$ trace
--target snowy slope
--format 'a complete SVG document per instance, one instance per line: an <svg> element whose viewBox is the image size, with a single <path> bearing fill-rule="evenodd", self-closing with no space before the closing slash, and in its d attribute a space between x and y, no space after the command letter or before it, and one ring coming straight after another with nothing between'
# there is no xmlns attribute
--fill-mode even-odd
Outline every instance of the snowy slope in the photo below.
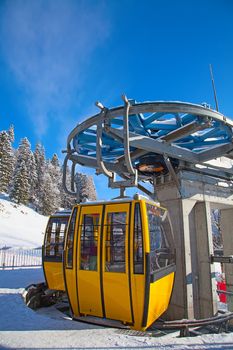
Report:
<svg viewBox="0 0 233 350"><path fill-rule="evenodd" d="M0 248L5 247L3 246L18 248L33 248L40 247L43 242L43 232L45 232L45 229L48 218L37 213L32 209L23 205L18 205L10 201L7 195L0 194Z"/></svg>

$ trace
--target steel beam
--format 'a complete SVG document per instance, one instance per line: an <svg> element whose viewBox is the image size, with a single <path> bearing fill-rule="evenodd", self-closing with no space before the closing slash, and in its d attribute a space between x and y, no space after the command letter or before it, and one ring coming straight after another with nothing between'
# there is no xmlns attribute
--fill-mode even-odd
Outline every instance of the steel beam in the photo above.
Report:
<svg viewBox="0 0 233 350"><path fill-rule="evenodd" d="M170 143L182 137L184 137L193 133L197 131L202 130L210 126L209 123L204 123L200 125L200 124L196 122L193 122L188 124L177 130L173 131L168 134L157 139L158 140L162 140L167 142ZM135 149L137 150L131 152L130 154L131 160L137 159L138 158L148 153L148 151L145 151L141 149ZM119 141L120 139L122 142L122 138L117 136L116 134L110 132L110 134L114 137ZM118 162L124 162L124 156L122 156L117 159Z"/></svg>
<svg viewBox="0 0 233 350"><path fill-rule="evenodd" d="M71 160L81 165L92 168L97 169L98 169L98 166L96 158L88 156L83 155L79 155L73 154L75 155L71 155L70 160ZM127 168L121 164L119 164L111 162L104 162L105 166L108 170L112 172L116 172L117 174L122 173L127 173Z"/></svg>
<svg viewBox="0 0 233 350"><path fill-rule="evenodd" d="M160 141L151 138L147 136L136 134L131 132L129 133L130 141L130 146L149 152L157 153L162 154L166 154L171 157L188 161L194 163L198 163L198 155L193 153L193 152L182 148L177 146L173 146L168 144L167 143L160 140ZM123 140L123 131L121 130L110 128L111 133L112 135L116 135L116 137L121 137Z"/></svg>
<svg viewBox="0 0 233 350"><path fill-rule="evenodd" d="M160 139L165 141L169 143L173 142L183 137L185 137L191 135L191 134L196 132L207 128L210 127L211 123L212 122L200 123L196 121L194 122L192 122L171 132L164 136L160 137Z"/></svg>
<svg viewBox="0 0 233 350"><path fill-rule="evenodd" d="M219 157L224 156L228 157L228 153L232 151L233 149L233 144L232 142L230 143L222 144L222 145L210 148L208 150L200 152L198 155L198 162L201 163L214 159Z"/></svg>

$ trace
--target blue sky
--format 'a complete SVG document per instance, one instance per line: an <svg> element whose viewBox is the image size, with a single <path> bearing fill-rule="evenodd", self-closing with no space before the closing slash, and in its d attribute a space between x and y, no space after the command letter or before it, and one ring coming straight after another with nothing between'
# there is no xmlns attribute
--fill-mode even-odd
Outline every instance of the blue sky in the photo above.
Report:
<svg viewBox="0 0 233 350"><path fill-rule="evenodd" d="M78 122L97 112L94 102L98 100L110 108L123 103L120 97L122 93L138 101L159 100L177 100L197 103L208 102L214 108L214 101L209 71L209 62L213 67L220 111L229 117L233 116L232 102L233 82L233 2L229 0L161 1L119 0L97 1L92 0L78 1L65 0L41 1L20 0L8 1L1 0L0 5L0 130L8 128L10 124L14 124L16 137L15 148L21 138L27 136L32 144L32 149L39 140L45 146L47 158L56 152L62 160L61 150L65 148L67 135ZM100 178L96 183L100 195L107 183Z"/></svg>

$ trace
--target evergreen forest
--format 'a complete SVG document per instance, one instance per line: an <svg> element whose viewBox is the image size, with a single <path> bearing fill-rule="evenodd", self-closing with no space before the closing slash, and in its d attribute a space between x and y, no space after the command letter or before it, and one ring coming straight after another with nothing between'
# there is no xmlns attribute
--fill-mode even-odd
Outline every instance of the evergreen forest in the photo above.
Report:
<svg viewBox="0 0 233 350"><path fill-rule="evenodd" d="M57 154L53 154L52 159L46 159L45 150L42 144L38 143L32 151L31 145L27 137L22 138L17 149L13 148L14 138L14 127L10 126L9 130L0 131L0 193L4 193L8 194L11 200L18 204L22 204L30 206L42 215L49 215L58 209L63 208L71 208L75 202L75 198L64 191L62 184L62 177L63 169L59 161ZM76 177L76 186L79 191L79 197L83 200L96 200L96 191L92 177L77 172ZM69 183L70 175L70 169L67 167L66 171L67 183Z"/></svg>

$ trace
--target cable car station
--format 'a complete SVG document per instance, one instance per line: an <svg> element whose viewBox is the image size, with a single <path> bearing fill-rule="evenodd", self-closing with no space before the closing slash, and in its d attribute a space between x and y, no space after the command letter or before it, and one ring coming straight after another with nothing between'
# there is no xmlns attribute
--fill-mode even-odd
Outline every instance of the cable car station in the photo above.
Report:
<svg viewBox="0 0 233 350"><path fill-rule="evenodd" d="M63 186L69 194L76 196L78 203L64 220L64 216L60 215L60 224L67 233L56 240L56 244L52 243L51 236L56 234L57 225L53 232L54 215L48 223L43 251L43 265L48 286L52 289L66 290L73 318L85 317L89 315L121 321L135 329L144 330L166 311L166 318L171 320L189 318L201 319L215 316L217 309L217 293L215 284L214 259L211 222L211 209L216 208L221 209L221 228L224 246L224 256L233 255L233 193L232 188L233 170L230 161L233 157L232 129L233 121L211 108L206 104L200 105L178 102L150 102L138 103L123 96L123 105L115 108L107 108L100 103L96 104L100 111L76 126L68 136L63 178ZM75 168L77 164L95 169L97 174L103 174L108 177L109 187L119 189L120 193L119 197L111 201L80 204L75 182ZM227 291L233 292L233 264L225 264ZM137 194L133 199L126 196L126 188L135 187L148 196L148 200ZM66 169L68 162L72 162L71 183L67 185L66 176ZM233 305L229 297L228 308L233 312Z"/></svg>

